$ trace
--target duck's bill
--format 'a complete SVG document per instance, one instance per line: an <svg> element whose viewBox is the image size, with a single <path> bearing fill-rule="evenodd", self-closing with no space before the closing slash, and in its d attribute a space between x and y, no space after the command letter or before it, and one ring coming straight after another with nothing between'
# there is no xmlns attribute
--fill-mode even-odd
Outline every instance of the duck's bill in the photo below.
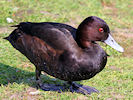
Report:
<svg viewBox="0 0 133 100"><path fill-rule="evenodd" d="M118 44L117 43L110 34L109 34L108 38L103 42L115 49L120 52L124 52L124 49Z"/></svg>

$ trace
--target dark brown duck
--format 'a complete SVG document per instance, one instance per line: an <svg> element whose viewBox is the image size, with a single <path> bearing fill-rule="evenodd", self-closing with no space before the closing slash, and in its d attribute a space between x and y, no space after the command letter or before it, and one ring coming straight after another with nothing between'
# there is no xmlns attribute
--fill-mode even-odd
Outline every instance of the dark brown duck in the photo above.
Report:
<svg viewBox="0 0 133 100"><path fill-rule="evenodd" d="M18 25L17 25L13 27L17 27L9 36L4 39L6 39L11 43L14 48L15 48L27 57L36 67L36 80L40 80L41 71L43 71L50 75L60 79L63 80L67 81L71 86L70 87L70 91L75 92L79 92L85 94L89 94L92 92L97 92L97 90L93 88L86 86L79 85L75 83L73 83L73 81L77 81L89 79L93 77L98 73L103 70L106 64L107 60L107 56L106 52L94 41L100 41L105 43L109 45L115 49L121 52L124 52L123 48L118 45L111 36L109 28L105 21L97 17L93 16L87 18L81 23L77 29L65 24L59 23L47 22L37 23L27 22L23 22ZM58 90L58 87L48 85L50 86L48 87L43 85L43 89L48 88L45 90L53 90L50 88L53 88Z"/></svg>

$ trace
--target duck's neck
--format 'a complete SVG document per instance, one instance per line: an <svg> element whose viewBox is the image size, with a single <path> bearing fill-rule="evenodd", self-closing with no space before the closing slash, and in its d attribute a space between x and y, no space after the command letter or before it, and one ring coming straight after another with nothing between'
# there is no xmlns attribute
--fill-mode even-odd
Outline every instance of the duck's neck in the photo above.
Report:
<svg viewBox="0 0 133 100"><path fill-rule="evenodd" d="M90 40L87 34L88 32L88 30L87 30L85 22L82 22L78 27L76 33L76 39L75 39L79 47L83 48L81 49L91 47L94 43L94 41Z"/></svg>
<svg viewBox="0 0 133 100"><path fill-rule="evenodd" d="M79 35L82 33L78 33L78 30L76 34L76 39L75 39L79 47L83 48L82 49L86 48L91 47L95 44L95 42L84 38Z"/></svg>

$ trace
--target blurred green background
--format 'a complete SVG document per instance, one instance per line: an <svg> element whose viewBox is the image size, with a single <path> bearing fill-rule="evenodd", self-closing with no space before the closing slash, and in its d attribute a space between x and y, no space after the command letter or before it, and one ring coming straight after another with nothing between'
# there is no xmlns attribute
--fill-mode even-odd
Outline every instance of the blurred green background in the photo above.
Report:
<svg viewBox="0 0 133 100"><path fill-rule="evenodd" d="M13 19L15 23L17 23L23 21L41 22L44 21L52 21L69 23L69 22L73 24L78 24L85 18L89 16L97 16L107 21L111 28L112 27L131 28L133 25L133 1L131 0L68 0L70 1L64 0L1 0L0 3L0 21L1 25L8 25L7 21L6 23L6 18L9 17Z"/></svg>
<svg viewBox="0 0 133 100"><path fill-rule="evenodd" d="M93 100L91 99L98 100L96 99L105 100L132 100L133 98L133 39L133 0L0 0L0 86L1 84L0 91L0 100L6 99L11 100L45 100L43 99L50 100ZM10 28L9 26L17 24L24 21L39 22L56 22L65 23L70 25L76 28L80 23L80 22L88 16L97 16L105 20L110 27L111 32L116 40L120 45L124 47L125 51L124 53L119 53L113 49L109 47L102 44L101 45L106 51L111 56L108 58L108 62L104 70L93 78L89 80L79 82L84 85L88 85L96 88L101 92L98 94L94 93L94 94L87 96L81 94L66 92L61 93L49 91L44 91L40 90L40 93L36 95L31 95L29 92L36 91L35 84L35 72L34 74L35 67L28 61L26 57L25 57L17 51L10 45L8 41L1 39L4 37L9 35L14 28ZM65 82L53 78L49 76L43 76L42 77L46 83L61 84ZM7 21L7 18L11 18L13 20L12 24Z"/></svg>

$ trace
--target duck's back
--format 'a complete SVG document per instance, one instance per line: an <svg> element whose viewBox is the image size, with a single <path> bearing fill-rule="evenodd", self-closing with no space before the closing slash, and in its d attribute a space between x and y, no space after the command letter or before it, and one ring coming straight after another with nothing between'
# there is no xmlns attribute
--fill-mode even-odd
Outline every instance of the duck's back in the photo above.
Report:
<svg viewBox="0 0 133 100"><path fill-rule="evenodd" d="M68 25L59 23L47 22L39 23L23 22L24 23L19 23L21 24L17 25L18 29L22 31L26 34L31 35L29 36L34 36L39 38L46 42L47 44L51 46L55 49L66 49L70 48L69 46L73 44L70 44L74 41L73 38L75 39L76 37L76 29Z"/></svg>
<svg viewBox="0 0 133 100"><path fill-rule="evenodd" d="M49 22L34 23L30 22L23 22L18 25L16 25L14 26L20 27L20 25L24 32L34 35L33 34L35 35L35 32L37 32L41 29L44 28L44 31L46 28L50 28L53 29L51 28L57 29L63 32L64 32L65 35L65 30L62 29L64 29L68 30L70 32L74 39L76 39L76 31L77 29L69 25L61 23Z"/></svg>
<svg viewBox="0 0 133 100"><path fill-rule="evenodd" d="M43 66L45 62L46 63L52 65L53 65L59 62L59 61L58 57L67 51L68 52L74 51L78 47L73 37L76 35L74 35L76 30L76 29L68 25L56 23L47 23L49 22L41 23L36 23L24 22L17 25L14 27L18 27L10 34L9 38L8 36L10 42L13 46L27 57L31 62L37 66Z"/></svg>

